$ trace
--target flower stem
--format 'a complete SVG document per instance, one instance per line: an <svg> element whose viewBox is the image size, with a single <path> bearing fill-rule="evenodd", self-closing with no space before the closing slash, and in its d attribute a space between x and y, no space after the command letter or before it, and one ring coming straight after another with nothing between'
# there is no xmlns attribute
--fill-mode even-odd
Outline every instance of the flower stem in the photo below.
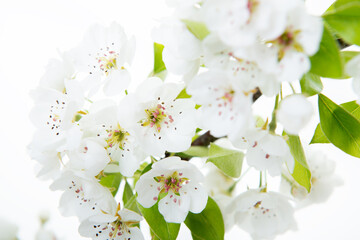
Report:
<svg viewBox="0 0 360 240"><path fill-rule="evenodd" d="M272 113L272 119L269 125L269 131L273 133L275 133L276 127L276 112L278 107L279 101L279 94L278 94L275 99L274 109Z"/></svg>

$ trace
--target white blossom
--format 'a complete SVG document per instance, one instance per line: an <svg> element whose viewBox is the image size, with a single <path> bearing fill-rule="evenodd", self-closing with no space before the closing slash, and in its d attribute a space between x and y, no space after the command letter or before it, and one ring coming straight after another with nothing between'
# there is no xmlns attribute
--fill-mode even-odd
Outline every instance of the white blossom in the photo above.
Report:
<svg viewBox="0 0 360 240"><path fill-rule="evenodd" d="M250 234L255 239L273 239L276 235L281 234L290 229L295 229L296 225L294 217L294 210L288 199L279 193L273 192L264 192L258 189L254 190L249 190L237 196L229 206L227 211L233 212L235 223L241 228Z"/></svg>
<svg viewBox="0 0 360 240"><path fill-rule="evenodd" d="M272 176L277 176L281 174L281 170L284 163L288 169L292 172L294 168L294 160L291 154L288 146L286 142L283 137L276 135L271 134L264 130L253 129L249 131L244 135L233 141L234 146L244 149L247 149L245 157L248 165L253 167L257 170L262 171L267 171Z"/></svg>
<svg viewBox="0 0 360 240"><path fill-rule="evenodd" d="M94 178L86 178L78 176L71 171L65 171L60 178L54 181L50 188L53 190L62 190L64 191L61 197L59 206L61 213L65 216L77 216L81 220L85 219L89 217L97 214L103 211L108 211L114 203L114 199L109 190L104 187Z"/></svg>
<svg viewBox="0 0 360 240"><path fill-rule="evenodd" d="M68 154L69 160L68 167L73 170L82 171L86 176L93 177L99 174L99 172L103 170L110 161L108 154L103 145L99 144L96 139L86 138L81 141L79 148L71 151L67 151L67 156Z"/></svg>
<svg viewBox="0 0 360 240"><path fill-rule="evenodd" d="M201 41L198 39L189 31L184 23L180 21L172 19L165 19L161 25L153 30L152 35L155 41L164 45L163 56L163 60L165 64L168 71L177 75L182 75L184 80L187 81L193 77L198 71L200 64L200 58L202 50L201 47Z"/></svg>
<svg viewBox="0 0 360 240"><path fill-rule="evenodd" d="M140 229L134 225L139 223L143 218L137 213L127 209L120 210L120 203L116 210L114 204L109 212L104 211L96 215L92 216L85 220L81 222L79 228L79 232L82 236L86 237L90 237L94 240L143 240L144 238Z"/></svg>
<svg viewBox="0 0 360 240"><path fill-rule="evenodd" d="M180 223L184 221L189 211L195 213L200 213L205 207L207 202L208 196L204 188L199 183L203 181L203 176L199 170L192 164L182 160L178 157L168 157L153 164L151 170L141 176L135 187L136 191L138 194L137 200L143 207L148 208L152 206L158 202L158 207L159 211L164 217L166 222L171 222ZM164 194L163 193L167 194L160 199L160 194Z"/></svg>
<svg viewBox="0 0 360 240"><path fill-rule="evenodd" d="M314 112L312 104L306 99L306 97L300 94L294 94L284 98L280 103L279 109L277 111L277 120L284 126L284 130L289 134L298 135L301 130L305 127L310 120Z"/></svg>
<svg viewBox="0 0 360 240"><path fill-rule="evenodd" d="M135 137L134 132L130 129L126 129L124 126L128 120L127 118L130 114L127 110L122 108L111 101L100 101L98 102L94 102L90 109L88 114L81 119L79 123L85 134L87 136L95 139L101 143L108 156L109 160L118 164L118 168L121 174L130 178L139 167L140 163L145 157L145 155L139 146Z"/></svg>
<svg viewBox="0 0 360 240"><path fill-rule="evenodd" d="M9 220L5 220L1 218L0 219L0 239L3 240L15 240L17 239L18 227L14 224L8 221Z"/></svg>
<svg viewBox="0 0 360 240"><path fill-rule="evenodd" d="M73 78L75 73L75 70L70 57L67 53L64 53L61 60L57 59L54 58L49 60L48 64L46 67L46 71L44 75L42 77L40 81L40 85L43 87L46 87L57 90L61 92L65 90L65 80L69 80Z"/></svg>
<svg viewBox="0 0 360 240"><path fill-rule="evenodd" d="M135 47L135 41L133 37L129 38L126 35L122 27L122 26L114 22L108 28L98 25L94 25L87 31L81 44L76 48L72 50L71 54L74 59L74 63L77 69L78 70L86 74L83 85L88 87L91 95L97 91L102 85L105 94L110 95L117 95L127 88L130 82L131 78L127 68L131 63L134 55Z"/></svg>
<svg viewBox="0 0 360 240"><path fill-rule="evenodd" d="M192 80L187 88L187 92L190 94L196 103L202 106L200 109L201 113L201 124L204 129L209 129L214 136L219 137L227 135L232 135L241 134L246 128L249 122L252 117L251 113L251 95L246 96L242 90L234 84L228 76L226 71L216 70L211 70L207 72L202 73Z"/></svg>
<svg viewBox="0 0 360 240"><path fill-rule="evenodd" d="M209 29L216 32L226 44L235 48L251 46L252 44L260 39L264 40L276 38L285 29L286 21L286 15L287 11L292 4L284 0L274 0L270 1L266 0L229 0L223 1L209 0L211 1L206 1L203 7L205 21Z"/></svg>
<svg viewBox="0 0 360 240"><path fill-rule="evenodd" d="M128 117L132 122L129 128L133 128L137 139L141 147L147 154L155 156L162 156L166 151L173 152L179 152L187 150L189 148L196 129L196 116L195 103L190 99L176 99L183 86L175 83L163 83L161 79L157 78L149 78L139 86L135 94L131 95L129 94L122 104L122 106L126 106L127 110L123 110L128 113Z"/></svg>
<svg viewBox="0 0 360 240"><path fill-rule="evenodd" d="M335 173L335 162L331 159L327 157L323 152L316 151L309 149L306 153L309 169L311 173L311 189L309 194L306 189L300 185L284 170L283 175L281 186L281 191L285 193L290 193L298 201L297 203L299 207L304 207L309 205L313 203L322 203L327 201L333 192L335 187L342 185L343 181Z"/></svg>

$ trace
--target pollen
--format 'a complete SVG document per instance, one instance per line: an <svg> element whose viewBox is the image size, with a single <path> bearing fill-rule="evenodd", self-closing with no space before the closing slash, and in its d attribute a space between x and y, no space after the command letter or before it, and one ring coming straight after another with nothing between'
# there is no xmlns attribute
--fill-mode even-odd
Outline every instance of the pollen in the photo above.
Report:
<svg viewBox="0 0 360 240"><path fill-rule="evenodd" d="M147 116L146 118L140 121L141 126L145 127L150 126L151 128L155 128L157 132L160 132L163 124L168 125L174 122L172 115L171 115L166 112L166 108L164 106L164 102L160 103L155 106L155 107L147 109L145 109L145 112Z"/></svg>
<svg viewBox="0 0 360 240"><path fill-rule="evenodd" d="M107 142L109 147L117 147L123 150L124 150L124 148L128 139L128 136L130 136L130 134L122 128L121 127L118 123L116 127L117 128L109 128L107 131L108 136L107 134L106 142Z"/></svg>

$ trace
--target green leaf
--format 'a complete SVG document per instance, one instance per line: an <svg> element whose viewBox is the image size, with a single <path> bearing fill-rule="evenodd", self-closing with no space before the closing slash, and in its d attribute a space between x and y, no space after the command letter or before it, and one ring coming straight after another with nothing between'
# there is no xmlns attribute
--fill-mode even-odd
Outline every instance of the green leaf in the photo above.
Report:
<svg viewBox="0 0 360 240"><path fill-rule="evenodd" d="M359 55L360 53L360 52L356 51L341 51L341 54L344 60L344 62L345 64L351 60L353 58Z"/></svg>
<svg viewBox="0 0 360 240"><path fill-rule="evenodd" d="M331 11L333 11L338 8L346 4L354 2L354 3L359 2L360 2L360 0L338 0L336 1L327 9L325 13L327 13Z"/></svg>
<svg viewBox="0 0 360 240"><path fill-rule="evenodd" d="M340 105L349 112L357 119L360 120L360 105L356 103L358 102L356 100L352 101L341 104Z"/></svg>
<svg viewBox="0 0 360 240"><path fill-rule="evenodd" d="M304 75L300 81L301 89L302 93L307 94L305 95L311 96L315 95L321 92L323 88L323 85L319 76L315 74L309 72Z"/></svg>
<svg viewBox="0 0 360 240"><path fill-rule="evenodd" d="M191 146L189 149L183 152L184 154L193 157L207 157L209 154L209 149L208 147L200 146Z"/></svg>
<svg viewBox="0 0 360 240"><path fill-rule="evenodd" d="M138 207L142 214L145 219L149 225L151 229L151 230L159 239L164 240L176 240L178 233L180 229L180 224L174 223L168 223L165 221L163 216L159 213L158 209L158 205L157 203L153 206L150 208L145 208L140 205L142 204L137 203Z"/></svg>
<svg viewBox="0 0 360 240"><path fill-rule="evenodd" d="M308 166L305 155L299 136L292 135L288 135L288 139L287 142L289 146L290 150L291 153L294 158L295 162L294 170L292 174L292 175L296 182L297 182L302 186L309 192L310 192L311 188L311 173Z"/></svg>
<svg viewBox="0 0 360 240"><path fill-rule="evenodd" d="M351 101L349 102L348 102L341 104L340 105L357 119L360 121L360 105L357 104L356 101ZM314 135L310 143L310 144L317 143L330 143L330 142L327 138L323 132L319 123L316 128Z"/></svg>
<svg viewBox="0 0 360 240"><path fill-rule="evenodd" d="M141 214L141 213L137 206L136 195L134 195L129 199L128 200L126 204L124 204L124 207L128 209L138 213Z"/></svg>
<svg viewBox="0 0 360 240"><path fill-rule="evenodd" d="M332 10L326 12L323 16L323 18L330 27L333 30L345 41L352 44L356 44L360 45L360 31L359 33L360 25L360 1L346 1L342 4L338 3Z"/></svg>
<svg viewBox="0 0 360 240"><path fill-rule="evenodd" d="M185 19L181 21L185 24L187 28L194 36L200 40L206 39L205 38L206 36L210 34L210 32L207 28L206 24L199 22Z"/></svg>
<svg viewBox="0 0 360 240"><path fill-rule="evenodd" d="M154 42L154 74L157 74L165 70L166 70L165 64L164 64L162 56L163 51L164 47L164 45Z"/></svg>
<svg viewBox="0 0 360 240"><path fill-rule="evenodd" d="M190 96L186 91L186 88L184 88L178 95L176 98L176 99L185 98L191 98L191 94Z"/></svg>
<svg viewBox="0 0 360 240"><path fill-rule="evenodd" d="M320 124L318 124L315 130L314 135L310 143L310 144L319 143L329 143L331 142L327 139L322 130Z"/></svg>
<svg viewBox="0 0 360 240"><path fill-rule="evenodd" d="M327 27L325 25L322 38L318 52L310 58L311 63L311 67L310 72L318 75L323 77L334 78L342 78L343 74L343 60L340 54L339 48L337 43L334 37Z"/></svg>
<svg viewBox="0 0 360 240"><path fill-rule="evenodd" d="M131 198L134 194L132 189L129 183L125 180L125 185L122 199L124 203L125 206L127 203Z"/></svg>
<svg viewBox="0 0 360 240"><path fill-rule="evenodd" d="M102 177L101 178L99 182L102 186L107 187L111 192L114 197L117 194L122 177L123 176L119 173L106 173L106 176Z"/></svg>
<svg viewBox="0 0 360 240"><path fill-rule="evenodd" d="M335 103L325 96L321 94L319 94L318 100L320 120L321 129L322 129L325 135L330 142L343 151L351 155L356 157L360 157L360 122L349 112L343 107Z"/></svg>
<svg viewBox="0 0 360 240"><path fill-rule="evenodd" d="M235 178L239 177L241 173L244 154L240 151L223 148L215 144L211 143L210 146L209 153L209 157L207 161L207 162L211 162L215 165L227 175Z"/></svg>
<svg viewBox="0 0 360 240"><path fill-rule="evenodd" d="M158 77L162 79L163 80L165 79L167 74L166 67L163 61L162 55L164 47L163 45L158 43L154 42L154 66L153 70L150 75L152 77Z"/></svg>
<svg viewBox="0 0 360 240"><path fill-rule="evenodd" d="M189 212L189 213L184 223L190 230L194 239L199 240L223 240L225 234L223 217L221 212L215 201L212 198L208 197L208 201L206 206L204 210L200 213L196 214Z"/></svg>

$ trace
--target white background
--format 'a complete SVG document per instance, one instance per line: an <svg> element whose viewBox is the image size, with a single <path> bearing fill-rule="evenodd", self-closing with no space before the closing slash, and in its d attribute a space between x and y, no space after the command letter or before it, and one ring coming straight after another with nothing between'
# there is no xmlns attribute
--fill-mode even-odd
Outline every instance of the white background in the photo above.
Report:
<svg viewBox="0 0 360 240"><path fill-rule="evenodd" d="M32 240L38 227L38 216L41 210L48 210L52 216L48 227L54 231L59 239L66 240L84 239L77 234L77 219L61 217L57 209L60 192L51 192L48 188L49 183L35 179L34 164L27 155L26 147L29 143L34 129L28 119L28 114L32 104L28 91L36 87L49 59L57 56L57 49L66 50L76 45L89 25L96 23L108 24L114 20L123 25L129 34L134 34L137 40L137 52L131 71L134 79L138 82L145 79L152 67L152 42L150 36L151 29L161 17L170 14L164 3L159 0L106 0L98 1L82 0L21 0L7 1L1 0L0 5L0 159L0 217L16 224L19 228L19 238L23 240ZM360 171L360 160L353 158L330 146L320 146L337 164L336 172L343 178L344 185L336 189L331 198L324 204L311 206L297 212L298 231L284 234L276 239L360 239L359 222L358 217L360 213L358 175ZM351 89L349 80L324 80L324 93L337 103L354 100L355 96ZM315 14L320 14L330 5L331 0L313 0L308 2L309 10ZM304 146L309 142L319 117L315 115L313 121L302 134ZM259 112L263 115L269 114L273 101L265 103L265 99L257 104ZM246 233L235 229L227 235L225 239L249 239ZM190 239L185 231L180 234L179 239ZM311 99L316 107L316 97ZM269 106L269 111L262 110Z"/></svg>

